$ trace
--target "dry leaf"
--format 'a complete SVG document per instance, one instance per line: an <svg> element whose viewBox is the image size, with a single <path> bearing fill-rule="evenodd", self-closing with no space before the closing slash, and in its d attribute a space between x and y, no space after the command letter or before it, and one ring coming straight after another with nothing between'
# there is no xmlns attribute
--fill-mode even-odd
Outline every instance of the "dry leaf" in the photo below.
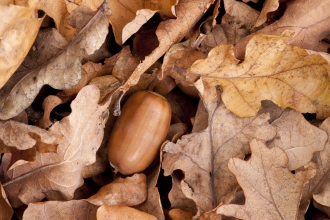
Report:
<svg viewBox="0 0 330 220"><path fill-rule="evenodd" d="M258 138L267 141L272 139L275 135L275 128L268 123L269 114L262 114L255 117L245 118L239 118L228 111L222 103L218 103L217 97L207 103L207 108L209 115L209 125L206 129L199 132L183 136L176 144L172 143L168 143L164 148L164 159L162 165L164 171L164 175L171 175L174 180L176 177L173 171L181 169L184 174L184 178L180 180L181 188L186 197L195 201L200 214L216 207L221 201L226 202L230 201L237 186L234 176L227 168L227 162L230 158L235 157L244 158L249 152L248 142L254 138Z"/></svg>
<svg viewBox="0 0 330 220"><path fill-rule="evenodd" d="M279 6L279 1L281 0L266 0L261 11L257 20L255 23L256 28L257 27L261 25L266 22L268 18L267 19L267 14L273 12L277 10Z"/></svg>
<svg viewBox="0 0 330 220"><path fill-rule="evenodd" d="M271 124L276 127L277 133L273 141L269 145L270 147L274 146L283 149L289 159L287 166L289 170L295 170L305 165L310 162L315 152L323 150L328 137L327 133L316 127L312 125L299 113L293 110L288 109L283 112L283 114Z"/></svg>
<svg viewBox="0 0 330 220"><path fill-rule="evenodd" d="M102 45L108 32L108 21L109 11L105 11L101 8L90 22L86 26L68 45L60 54L41 66L31 71L23 72L17 72L0 91L0 119L5 120L17 115L30 105L43 85L48 84L56 89L70 89L73 85L77 84L81 76L81 60L88 55L91 54Z"/></svg>
<svg viewBox="0 0 330 220"><path fill-rule="evenodd" d="M38 126L44 129L49 128L53 123L50 119L50 114L51 112L54 108L62 103L62 101L59 97L52 95L50 95L45 98L42 105L44 112L43 116L37 122L37 126Z"/></svg>
<svg viewBox="0 0 330 220"><path fill-rule="evenodd" d="M48 130L50 132L64 136L57 149L57 153L51 153L45 154L37 153L37 157L35 162L25 164L12 169L9 174L11 179L3 183L4 188L8 195L9 200L14 207L20 206L22 202L26 204L39 201L46 197L50 200L54 200L63 199L67 200L72 198L75 189L82 185L83 181L81 174L82 169L86 166L95 162L95 155L97 150L102 142L104 125L108 117L108 107L110 100L100 106L98 102L100 94L97 87L91 85L83 88L78 94L76 98L71 104L72 113L67 117L56 123Z"/></svg>
<svg viewBox="0 0 330 220"><path fill-rule="evenodd" d="M240 185L244 190L246 201L244 205L235 205L233 204L220 206L216 213L243 219L296 219L301 195L301 190L315 174L315 169L310 169L292 174L286 167L288 162L288 158L282 149L275 147L270 149L261 141L254 139L250 143L252 154L250 160L246 161L236 158L229 159L228 167L235 175Z"/></svg>
<svg viewBox="0 0 330 220"><path fill-rule="evenodd" d="M3 189L3 188L0 182L0 189L1 193L0 200L0 212L1 214L0 219L3 220L11 220L12 218L13 213L14 213L10 205L4 190Z"/></svg>
<svg viewBox="0 0 330 220"><path fill-rule="evenodd" d="M247 46L245 60L241 62L234 57L231 45L221 45L213 49L209 54L207 59L196 61L190 69L190 73L188 77L195 76L200 76L203 83L209 86L221 86L222 92L221 96L224 103L229 110L241 117L248 117L256 115L261 105L261 100L270 100L282 108L290 107L300 112L317 113L317 118L325 118L330 116L330 107L328 102L329 86L330 82L329 78L330 68L329 63L321 56L317 54L309 54L302 48L287 45L287 41L291 38L288 36L255 35L250 41Z"/></svg>
<svg viewBox="0 0 330 220"><path fill-rule="evenodd" d="M100 206L104 205L111 206L132 206L137 205L141 203L146 199L147 195L147 189L146 176L143 174L134 174L133 176L124 178L118 178L109 184L104 186L94 195L87 199L87 201L93 204Z"/></svg>
<svg viewBox="0 0 330 220"><path fill-rule="evenodd" d="M65 201L67 202L59 201L52 201L32 203L29 204L23 215L23 220L39 219L56 220L60 219L73 220L96 220L96 213L98 206L92 204L84 200L74 200L70 201Z"/></svg>
<svg viewBox="0 0 330 220"><path fill-rule="evenodd" d="M213 0L206 0L194 2L186 0L181 0L176 7L177 18L164 21L159 24L156 32L159 42L159 46L148 56L139 64L130 77L125 83L121 89L125 92L132 86L138 83L140 76L153 64L175 43L181 40L185 35L191 28L199 20L210 5L210 4L214 2ZM116 110L119 111L119 109Z"/></svg>
<svg viewBox="0 0 330 220"><path fill-rule="evenodd" d="M14 73L28 53L38 33L41 24L43 19L37 17L36 8L32 7L25 7L13 5L5 6L7 5L0 5L0 9L2 17L0 24L0 36L1 40L0 45L0 88L2 88L9 79Z"/></svg>
<svg viewBox="0 0 330 220"><path fill-rule="evenodd" d="M97 220L112 220L110 219L116 220L114 219L128 220L132 219L137 220L156 220L158 219L154 216L149 214L126 206L101 206L97 211Z"/></svg>
<svg viewBox="0 0 330 220"><path fill-rule="evenodd" d="M169 211L169 215L172 220L191 220L193 218L193 214L189 212L184 211L179 209L172 209Z"/></svg>

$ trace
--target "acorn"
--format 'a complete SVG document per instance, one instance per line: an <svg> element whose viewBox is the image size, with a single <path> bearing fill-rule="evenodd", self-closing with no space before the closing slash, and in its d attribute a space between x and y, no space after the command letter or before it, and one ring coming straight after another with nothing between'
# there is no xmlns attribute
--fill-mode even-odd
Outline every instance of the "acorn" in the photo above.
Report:
<svg viewBox="0 0 330 220"><path fill-rule="evenodd" d="M115 172L119 172L125 175L129 175L134 173L141 172L149 166L155 158L159 151L160 146L165 139L170 126L171 116L171 108L169 102L162 96L156 93L148 91L140 91L135 93L126 101L121 110L121 114L117 119L115 123L108 142L108 156L110 164L115 170Z"/></svg>

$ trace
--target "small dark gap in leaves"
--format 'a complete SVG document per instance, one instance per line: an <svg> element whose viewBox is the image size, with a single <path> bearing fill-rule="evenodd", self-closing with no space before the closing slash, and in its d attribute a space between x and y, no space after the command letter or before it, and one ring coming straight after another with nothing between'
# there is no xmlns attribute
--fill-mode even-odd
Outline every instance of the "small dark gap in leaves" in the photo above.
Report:
<svg viewBox="0 0 330 220"><path fill-rule="evenodd" d="M294 174L295 174L295 170L292 170L291 173Z"/></svg>
<svg viewBox="0 0 330 220"><path fill-rule="evenodd" d="M42 10L38 10L37 14L38 12L38 18L42 18L45 14L46 13Z"/></svg>
<svg viewBox="0 0 330 220"><path fill-rule="evenodd" d="M261 11L265 2L265 0L261 0L259 1L256 3L255 3L251 1L250 1L244 4L246 4L250 6L250 7L255 9L259 11ZM243 2L242 0L238 0L236 1Z"/></svg>
<svg viewBox="0 0 330 220"><path fill-rule="evenodd" d="M171 204L168 198L168 195L172 187L172 180L171 176L164 176L164 170L162 169L161 168L160 173L157 182L156 186L157 186L159 191L161 203L162 203L162 207L165 209L170 209L171 205Z"/></svg>
<svg viewBox="0 0 330 220"><path fill-rule="evenodd" d="M306 120L309 121L317 119L316 118L316 114L314 113L304 113L303 115Z"/></svg>
<svg viewBox="0 0 330 220"><path fill-rule="evenodd" d="M245 161L248 161L251 157L251 153L247 154L246 154L244 158Z"/></svg>
<svg viewBox="0 0 330 220"><path fill-rule="evenodd" d="M219 11L219 15L217 16L216 21L217 24L221 24L221 19L226 13L224 6L224 2L222 1L220 1L220 6L218 10Z"/></svg>
<svg viewBox="0 0 330 220"><path fill-rule="evenodd" d="M110 53L112 54L116 54L120 52L122 48L115 40L115 37L113 33L106 39L106 46ZM111 26L109 26L109 33L113 32L112 31Z"/></svg>

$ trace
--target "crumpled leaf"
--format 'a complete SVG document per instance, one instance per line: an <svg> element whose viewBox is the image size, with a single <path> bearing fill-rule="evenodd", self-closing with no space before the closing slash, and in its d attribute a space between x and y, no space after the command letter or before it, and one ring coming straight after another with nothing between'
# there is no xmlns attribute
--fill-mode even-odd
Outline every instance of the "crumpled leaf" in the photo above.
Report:
<svg viewBox="0 0 330 220"><path fill-rule="evenodd" d="M289 159L287 166L289 170L295 170L305 165L310 162L315 152L323 150L328 137L327 133L320 129L312 125L299 113L293 110L287 109L283 113L279 118L272 122L272 125L276 127L277 133L273 141L268 145L271 147L275 146L280 148L284 150Z"/></svg>
<svg viewBox="0 0 330 220"><path fill-rule="evenodd" d="M261 25L267 21L267 14L273 12L277 10L279 6L279 1L281 0L266 0L264 4L263 3L263 7L256 22L255 21L255 26L257 27Z"/></svg>
<svg viewBox="0 0 330 220"><path fill-rule="evenodd" d="M50 95L46 97L43 102L42 107L44 111L44 113L42 117L37 121L37 125L42 128L45 129L50 127L53 123L50 119L50 114L51 112L54 108L62 103L62 101L59 97L52 95Z"/></svg>
<svg viewBox="0 0 330 220"><path fill-rule="evenodd" d="M85 57L92 53L102 45L108 32L108 17L110 12L101 8L90 22L86 26L68 45L60 54L41 66L31 71L23 72L17 72L6 84L0 91L0 119L5 120L15 116L28 107L34 99L43 85L48 84L56 89L70 89L73 85L77 84L81 76L81 60Z"/></svg>
<svg viewBox="0 0 330 220"><path fill-rule="evenodd" d="M222 201L225 203L230 201L234 195L237 183L233 175L228 169L227 162L230 158L235 157L244 158L249 152L248 142L254 138L258 138L267 141L272 139L275 135L276 129L268 123L269 114L262 114L254 117L246 118L239 118L228 111L223 104L218 102L216 94L213 99L207 102L207 108L209 115L209 126L204 130L197 133L193 133L183 136L176 144L172 143L166 144L164 148L164 154L162 166L164 170L164 175L172 175L172 179L176 179L175 170L180 170L184 173L184 177L179 180L182 191L186 197L195 201L198 211L197 215L214 208Z"/></svg>
<svg viewBox="0 0 330 220"><path fill-rule="evenodd" d="M37 153L36 161L19 166L11 170L7 175L11 177L9 181L3 183L4 189L8 194L8 198L14 208L20 206L22 202L26 204L39 201L46 197L50 200L66 200L71 199L76 188L83 184L83 180L81 176L81 172L84 167L95 162L95 155L97 150L102 142L104 125L108 117L108 107L110 99L99 106L98 102L100 94L96 86L89 85L83 88L78 94L76 98L71 104L72 113L52 126L48 131L65 136L57 148L57 153L51 153L45 154Z"/></svg>
<svg viewBox="0 0 330 220"><path fill-rule="evenodd" d="M11 220L12 218L13 212L14 214L13 210L10 205L6 195L0 182L0 189L1 193L0 198L0 212L1 214L0 219L3 220Z"/></svg>
<svg viewBox="0 0 330 220"><path fill-rule="evenodd" d="M141 203L146 199L147 195L147 189L146 176L143 174L134 174L133 176L124 178L117 178L111 183L104 186L94 195L87 199L87 201L93 204L100 206L104 205L111 206L132 206L137 205Z"/></svg>
<svg viewBox="0 0 330 220"><path fill-rule="evenodd" d="M57 145L61 141L63 136L59 134L53 133L37 127L36 126L28 125L14 121L8 120L10 121L0 121L0 138L6 146L15 148L19 150L26 150L33 147L37 147L41 152L46 152L46 149L43 150L43 147L48 144L49 145ZM39 136L39 142L37 141L37 136Z"/></svg>
<svg viewBox="0 0 330 220"><path fill-rule="evenodd" d="M194 2L195 1L181 0L176 7L177 18L164 21L159 24L156 32L159 42L159 46L139 64L130 77L121 88L125 92L132 86L136 84L139 80L140 76L153 64L175 43L181 40L185 35L195 24L202 16L207 9L209 8L210 4L214 2L213 0L206 0ZM120 114L119 109L115 109L115 114Z"/></svg>
<svg viewBox="0 0 330 220"><path fill-rule="evenodd" d="M175 13L174 7L177 3L177 0L165 1L165 0L154 2L146 1L142 0L133 2L125 0L120 1L112 0L108 2L108 5L106 6L112 10L113 14L110 18L110 22L112 25L116 40L118 44L122 44L130 37L139 30L139 28L149 20L154 14L158 12L161 14L174 19ZM71 1L65 0L65 1L70 12L79 5L87 6L93 10L96 10L99 5L104 1L102 0L95 1L77 0Z"/></svg>
<svg viewBox="0 0 330 220"><path fill-rule="evenodd" d="M284 30L289 30L295 33L288 42L288 44L302 47L303 48L314 50L316 49L320 41L329 34L330 34L330 30L329 26L330 22L330 15L329 10L327 10L330 6L330 1L316 0L311 1L309 0L296 0L294 1L288 1L286 5L286 9L283 16L278 20L270 25L260 30L259 33L269 34L274 35L280 35Z"/></svg>
<svg viewBox="0 0 330 220"><path fill-rule="evenodd" d="M32 203L29 204L23 215L23 220L38 219L58 220L59 219L74 220L78 219L85 220L96 220L96 212L99 207L88 202L84 200L72 200L70 201L52 201Z"/></svg>
<svg viewBox="0 0 330 220"><path fill-rule="evenodd" d="M311 168L292 174L286 166L288 162L288 158L283 150L277 147L269 148L260 140L253 139L250 143L252 154L250 160L246 161L236 158L229 159L228 167L235 175L241 187L243 188L246 199L245 205L238 205L230 204L221 206L217 209L217 213L242 219L296 219L301 195L301 190L315 174L315 169Z"/></svg>
<svg viewBox="0 0 330 220"><path fill-rule="evenodd" d="M206 59L196 61L192 66L189 71L188 77L193 77L200 76L203 83L212 86L221 86L222 92L221 96L224 103L230 111L241 117L248 117L256 115L261 105L261 100L270 100L282 108L290 107L300 112L317 113L317 118L325 118L330 116L329 96L330 82L330 65L323 57L317 54L310 54L302 48L287 45L290 36L255 35L250 41L247 46L245 60L241 62L234 57L231 45L221 45L215 48L211 51Z"/></svg>
<svg viewBox="0 0 330 220"><path fill-rule="evenodd" d="M124 206L101 206L97 211L97 220L104 220L115 219L128 220L132 219L137 220L156 220L158 219L154 216L149 214L130 207Z"/></svg>
<svg viewBox="0 0 330 220"><path fill-rule="evenodd" d="M36 8L32 7L27 7L12 5L0 5L0 9L2 17L0 24L0 39L1 37L0 46L0 90L13 74L22 62L25 57L28 53L36 37L43 19L38 17L36 13Z"/></svg>

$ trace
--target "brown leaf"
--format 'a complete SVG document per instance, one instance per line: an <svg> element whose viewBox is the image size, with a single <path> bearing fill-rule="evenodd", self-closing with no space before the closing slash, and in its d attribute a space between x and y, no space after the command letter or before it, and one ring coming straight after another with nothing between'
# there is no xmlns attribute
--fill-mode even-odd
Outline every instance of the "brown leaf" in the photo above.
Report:
<svg viewBox="0 0 330 220"><path fill-rule="evenodd" d="M254 139L250 143L252 154L251 159L246 161L236 158L229 159L228 168L234 173L240 185L244 190L246 201L244 205L235 205L233 204L220 206L216 213L243 219L296 219L301 195L301 189L315 174L315 169L306 170L292 174L286 167L288 162L288 158L283 150L277 147L269 148L261 141Z"/></svg>
<svg viewBox="0 0 330 220"><path fill-rule="evenodd" d="M193 218L193 214L189 212L184 211L179 209L172 209L169 211L169 215L172 220L191 220Z"/></svg>
<svg viewBox="0 0 330 220"><path fill-rule="evenodd" d="M245 118L239 118L228 111L222 103L218 103L216 96L215 99L211 100L207 103L207 108L209 115L209 125L206 129L199 132L183 136L176 144L172 143L168 143L164 148L164 159L162 165L164 171L164 175L171 175L174 180L176 177L174 171L181 170L184 174L184 178L180 179L181 188L186 197L195 201L200 214L216 207L221 201L226 202L230 201L237 186L234 176L227 168L227 162L230 158L235 157L244 158L249 152L248 142L254 138L258 138L265 141L270 140L275 136L275 128L267 123L269 118L268 114L262 114L255 117Z"/></svg>
<svg viewBox="0 0 330 220"><path fill-rule="evenodd" d="M13 213L14 213L10 205L4 190L3 189L3 188L0 182L0 189L1 193L0 198L0 212L1 214L0 219L3 220L11 220L12 218Z"/></svg>
<svg viewBox="0 0 330 220"><path fill-rule="evenodd" d="M43 116L37 122L37 126L38 126L44 129L49 128L53 123L50 119L50 114L51 112L54 108L62 103L62 101L59 97L52 95L48 95L44 100L42 105L44 112Z"/></svg>
<svg viewBox="0 0 330 220"><path fill-rule="evenodd" d="M81 177L81 172L84 167L95 162L95 155L97 150L102 142L104 125L108 116L108 107L110 100L102 105L98 104L100 94L97 87L91 85L83 88L78 94L76 98L71 104L72 113L67 117L56 123L49 129L50 132L64 136L57 149L57 153L42 154L37 152L37 157L35 162L25 164L17 167L11 170L9 174L11 179L3 184L4 188L8 193L11 204L15 207L21 206L22 202L26 204L39 201L46 197L50 200L54 200L63 199L67 200L72 198L75 189L82 185L83 181Z"/></svg>
<svg viewBox="0 0 330 220"><path fill-rule="evenodd" d="M68 45L60 54L41 66L31 71L23 72L17 72L0 91L0 119L5 120L17 115L18 114L31 104L34 99L43 85L48 84L56 89L68 89L77 84L81 76L81 59L92 53L102 45L108 32L108 21L109 11L104 11L100 9L88 24Z"/></svg>
<svg viewBox="0 0 330 220"><path fill-rule="evenodd" d="M126 206L101 206L97 211L97 220L103 220L116 219L127 220L131 219L138 220L156 220L158 219L154 216L149 214Z"/></svg>
<svg viewBox="0 0 330 220"><path fill-rule="evenodd" d="M23 215L23 220L34 219L40 219L57 220L59 219L74 220L78 219L83 220L96 220L96 214L98 206L92 204L84 200L74 200L70 201L65 201L67 202L59 201L51 201L34 203L30 203L25 211Z"/></svg>
<svg viewBox="0 0 330 220"><path fill-rule="evenodd" d="M213 1L214 0L206 0L194 2L185 0L180 1L176 7L177 18L164 21L159 24L156 32L159 42L159 46L148 56L142 61L134 71L130 77L125 83L122 88L123 91L128 91L129 87L134 85L138 82L141 75L153 64L175 43L181 40L185 35L197 21L201 18L204 13L208 8Z"/></svg>
<svg viewBox="0 0 330 220"><path fill-rule="evenodd" d="M147 191L146 176L143 174L134 174L133 176L124 178L118 178L109 184L104 186L94 195L87 199L87 201L93 204L100 206L104 205L111 206L132 206L137 205L141 203L146 199L147 195Z"/></svg>
<svg viewBox="0 0 330 220"><path fill-rule="evenodd" d="M255 35L250 41L247 46L245 60L241 62L233 56L232 46L228 45L221 45L213 49L209 54L207 59L195 61L190 70L192 76L200 76L203 83L209 86L220 86L223 91L221 95L224 103L229 110L241 117L248 117L256 115L261 105L261 100L270 100L282 108L290 107L300 112L317 113L317 118L325 118L330 116L330 109L328 101L328 91L330 88L330 67L328 62L321 56L317 54L310 54L305 50L298 47L288 46L287 41L291 38L288 36Z"/></svg>
<svg viewBox="0 0 330 220"><path fill-rule="evenodd" d="M295 0L293 1L288 1L284 14L279 20L268 26L260 30L259 34L260 33L275 35L280 35L284 30L289 30L295 33L288 42L288 44L302 47L303 48L315 50L321 40L329 34L330 34L330 30L329 26L330 22L330 15L328 10L326 9L330 7L330 2L321 0L313 0L312 2L308 0Z"/></svg>
<svg viewBox="0 0 330 220"><path fill-rule="evenodd" d="M266 22L268 18L267 19L267 14L273 12L277 10L279 6L279 1L281 0L266 0L264 4L263 3L263 7L256 22L255 21L255 26L257 27L261 25Z"/></svg>
<svg viewBox="0 0 330 220"><path fill-rule="evenodd" d="M0 10L2 13L2 18L0 24L0 34L1 38L0 47L0 90L13 74L22 62L25 57L29 51L36 37L43 19L44 18L38 18L34 7L24 7L13 5L5 6L7 5L0 5Z"/></svg>
<svg viewBox="0 0 330 220"><path fill-rule="evenodd" d="M271 124L276 127L277 133L273 141L268 145L271 147L275 146L281 148L285 152L289 159L287 166L289 170L295 170L305 165L310 162L315 152L323 150L328 137L327 133L316 127L312 125L299 113L293 110L288 109L283 112L283 114Z"/></svg>

